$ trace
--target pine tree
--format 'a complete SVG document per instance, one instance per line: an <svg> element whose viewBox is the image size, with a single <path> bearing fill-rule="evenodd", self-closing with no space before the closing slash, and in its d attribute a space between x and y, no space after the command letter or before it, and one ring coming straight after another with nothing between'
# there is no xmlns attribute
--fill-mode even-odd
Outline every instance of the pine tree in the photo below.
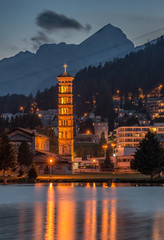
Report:
<svg viewBox="0 0 164 240"><path fill-rule="evenodd" d="M28 172L28 178L33 181L34 179L35 181L38 175L38 173L35 165L33 163L29 171Z"/></svg>
<svg viewBox="0 0 164 240"><path fill-rule="evenodd" d="M147 175L151 175L151 179L152 179L154 175L162 171L162 168L164 164L164 151L159 141L156 137L154 133L148 132L145 137L140 143L135 154L134 158L131 162L131 168L138 171L143 174Z"/></svg>
<svg viewBox="0 0 164 240"><path fill-rule="evenodd" d="M102 169L111 170L113 170L113 166L114 167L110 157L110 155L109 148L106 153L106 157L104 162L101 166Z"/></svg>
<svg viewBox="0 0 164 240"><path fill-rule="evenodd" d="M106 142L104 130L101 134L100 142L99 140L97 151L98 149L97 154L99 156L103 156L104 155L104 151L103 146L106 145Z"/></svg>
<svg viewBox="0 0 164 240"><path fill-rule="evenodd" d="M33 155L30 149L30 148L29 144L25 141L21 141L23 142L20 144L18 155L18 161L21 167L23 164L23 166L27 166L28 167L32 164L33 160Z"/></svg>
<svg viewBox="0 0 164 240"><path fill-rule="evenodd" d="M7 134L6 136L5 134L1 136L0 141L0 170L4 171L3 172L4 177L7 170L16 168L17 164L16 153L13 149L12 144L10 144L9 140L7 136Z"/></svg>

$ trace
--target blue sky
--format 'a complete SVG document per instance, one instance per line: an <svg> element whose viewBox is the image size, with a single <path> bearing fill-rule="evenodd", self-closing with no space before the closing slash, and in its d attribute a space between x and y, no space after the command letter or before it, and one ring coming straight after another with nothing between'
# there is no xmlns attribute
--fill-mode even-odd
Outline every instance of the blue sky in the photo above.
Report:
<svg viewBox="0 0 164 240"><path fill-rule="evenodd" d="M53 43L64 42L77 44L84 40L105 25L109 23L120 28L135 45L139 45L145 43L148 39L151 40L164 34L164 0L86 0L37 0L0 0L0 59L14 55L20 51L24 51L28 50L34 52L36 51L39 45L45 42ZM58 18L62 13L69 21L73 19L80 26L79 28L73 27L66 28L62 27L54 28L47 30L42 24L41 26L37 24L37 17L47 11L50 11L55 13ZM88 24L92 27L90 29L85 26Z"/></svg>

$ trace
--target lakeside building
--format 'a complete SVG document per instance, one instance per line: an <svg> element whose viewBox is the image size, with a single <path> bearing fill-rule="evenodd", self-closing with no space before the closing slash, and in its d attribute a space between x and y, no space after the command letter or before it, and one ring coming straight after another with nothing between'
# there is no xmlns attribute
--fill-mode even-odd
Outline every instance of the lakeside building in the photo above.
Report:
<svg viewBox="0 0 164 240"><path fill-rule="evenodd" d="M118 127L115 131L115 146L114 153L112 158L115 168L122 170L130 170L130 162L140 142L145 136L148 131L154 132L159 140L160 140L161 144L164 145L164 124L159 123L152 126L128 126Z"/></svg>
<svg viewBox="0 0 164 240"><path fill-rule="evenodd" d="M59 159L57 155L50 152L50 141L48 137L39 133L38 134L35 130L31 130L22 128L17 128L7 133L8 136L11 144L13 145L13 147L16 151L18 154L20 144L24 141L26 141L30 147L30 149L33 154L33 161L35 164L37 168L39 174L57 174L57 173L61 174L65 173L69 173L69 165L66 161L66 159L62 159L59 164Z"/></svg>
<svg viewBox="0 0 164 240"><path fill-rule="evenodd" d="M8 136L11 143L16 151L18 152L20 145L23 142L21 141L25 141L28 143L33 154L35 154L36 151L49 151L49 146L50 142L48 137L39 133L38 134L35 130L31 130L22 128L17 128L7 133Z"/></svg>

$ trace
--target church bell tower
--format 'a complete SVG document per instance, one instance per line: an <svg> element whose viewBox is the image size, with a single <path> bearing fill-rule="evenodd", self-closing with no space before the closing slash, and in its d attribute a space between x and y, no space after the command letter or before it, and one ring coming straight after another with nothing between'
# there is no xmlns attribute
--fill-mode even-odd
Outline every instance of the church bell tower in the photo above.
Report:
<svg viewBox="0 0 164 240"><path fill-rule="evenodd" d="M62 74L57 77L58 81L58 139L59 155L68 159L69 160L73 161L73 147L74 143L73 130L73 82L74 78L69 75L66 71L67 66L65 63L64 68L65 70L63 74Z"/></svg>

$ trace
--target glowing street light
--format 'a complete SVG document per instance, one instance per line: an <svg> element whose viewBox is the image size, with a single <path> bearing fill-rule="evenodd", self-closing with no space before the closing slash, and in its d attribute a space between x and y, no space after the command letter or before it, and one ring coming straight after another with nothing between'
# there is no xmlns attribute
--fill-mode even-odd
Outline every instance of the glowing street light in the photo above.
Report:
<svg viewBox="0 0 164 240"><path fill-rule="evenodd" d="M87 130L86 132L86 136L87 135L91 134L90 130Z"/></svg>
<svg viewBox="0 0 164 240"><path fill-rule="evenodd" d="M106 150L108 147L108 145L106 144L102 146L104 150L104 156L106 159Z"/></svg>
<svg viewBox="0 0 164 240"><path fill-rule="evenodd" d="M22 112L24 112L24 107L22 106L20 106L19 110Z"/></svg>
<svg viewBox="0 0 164 240"><path fill-rule="evenodd" d="M114 145L116 144L112 143L111 146L113 148L116 146Z"/></svg>
<svg viewBox="0 0 164 240"><path fill-rule="evenodd" d="M53 159L49 159L50 167L50 175L52 175L52 167Z"/></svg>

